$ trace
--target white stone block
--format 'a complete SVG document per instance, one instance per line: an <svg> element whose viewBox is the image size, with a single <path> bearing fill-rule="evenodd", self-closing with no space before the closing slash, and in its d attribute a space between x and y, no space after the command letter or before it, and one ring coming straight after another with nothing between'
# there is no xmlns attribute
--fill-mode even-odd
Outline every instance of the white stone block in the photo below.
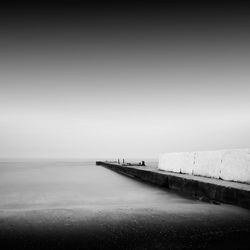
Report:
<svg viewBox="0 0 250 250"><path fill-rule="evenodd" d="M243 182L250 184L250 149L234 149L232 150L208 151L187 152L175 153L170 153L162 154L159 159L159 163L158 168L162 170L174 172L179 173L209 177L232 181Z"/></svg>

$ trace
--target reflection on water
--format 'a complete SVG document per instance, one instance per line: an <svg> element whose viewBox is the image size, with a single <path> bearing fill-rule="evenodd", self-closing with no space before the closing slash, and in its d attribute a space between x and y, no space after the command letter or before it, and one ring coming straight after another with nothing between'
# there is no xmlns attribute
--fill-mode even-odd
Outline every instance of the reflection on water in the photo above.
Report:
<svg viewBox="0 0 250 250"><path fill-rule="evenodd" d="M96 166L94 162L51 162L42 161L38 162L12 162L0 163L0 209L21 209L60 208L90 206L112 206L125 207L132 206L153 207L162 205L167 206L170 202L179 203L194 202L179 197L164 190L134 180L118 174L100 166Z"/></svg>

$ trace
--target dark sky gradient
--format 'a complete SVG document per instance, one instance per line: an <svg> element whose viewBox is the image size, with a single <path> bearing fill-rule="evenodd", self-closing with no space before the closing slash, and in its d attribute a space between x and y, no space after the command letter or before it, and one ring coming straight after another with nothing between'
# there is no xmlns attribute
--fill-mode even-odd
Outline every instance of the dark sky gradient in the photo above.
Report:
<svg viewBox="0 0 250 250"><path fill-rule="evenodd" d="M0 157L156 157L163 152L249 147L250 127L250 8L237 2L211 3L204 3L153 4L149 2L142 4L88 4L67 1L50 2L10 2L1 7L0 16Z"/></svg>

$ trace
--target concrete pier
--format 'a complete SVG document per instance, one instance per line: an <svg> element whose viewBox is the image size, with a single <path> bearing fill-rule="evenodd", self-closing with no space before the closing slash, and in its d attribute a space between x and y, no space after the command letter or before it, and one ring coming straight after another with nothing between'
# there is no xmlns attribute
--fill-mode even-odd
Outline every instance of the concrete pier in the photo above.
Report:
<svg viewBox="0 0 250 250"><path fill-rule="evenodd" d="M241 183L225 181L216 179L197 176L189 176L191 175L173 173L164 171L151 169L146 167L128 166L123 166L117 163L101 161L97 161L95 165L100 165L119 173L123 174L132 178L170 189L181 193L204 201L212 202L216 204L223 203L231 204L239 206L250 209L250 185Z"/></svg>

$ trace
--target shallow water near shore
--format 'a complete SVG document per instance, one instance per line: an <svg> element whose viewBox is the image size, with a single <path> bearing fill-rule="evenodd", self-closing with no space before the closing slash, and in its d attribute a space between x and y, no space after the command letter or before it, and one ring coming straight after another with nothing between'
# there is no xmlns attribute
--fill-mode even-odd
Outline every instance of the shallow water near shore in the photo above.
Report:
<svg viewBox="0 0 250 250"><path fill-rule="evenodd" d="M94 161L76 161L72 162L52 161L29 161L27 162L1 162L0 167L0 237L11 249L15 248L32 249L44 249L53 248L68 249L72 247L76 249L108 249L112 248L137 249L196 248L200 247L207 248L219 246L233 249L237 246L239 241L249 244L250 226L250 210L228 205L216 205L187 198L173 192L138 181L111 171L100 166L96 166ZM241 249L247 249L242 245Z"/></svg>
<svg viewBox="0 0 250 250"><path fill-rule="evenodd" d="M1 163L0 168L1 175L0 178L0 209L14 210L23 209L31 210L36 209L70 208L85 207L102 207L103 209L114 206L145 206L145 204L158 205L156 206L166 205L171 201L175 203L185 203L191 201L183 199L173 194L166 194L165 190L160 189L131 179L120 175L102 167L96 166L94 162L33 162Z"/></svg>

